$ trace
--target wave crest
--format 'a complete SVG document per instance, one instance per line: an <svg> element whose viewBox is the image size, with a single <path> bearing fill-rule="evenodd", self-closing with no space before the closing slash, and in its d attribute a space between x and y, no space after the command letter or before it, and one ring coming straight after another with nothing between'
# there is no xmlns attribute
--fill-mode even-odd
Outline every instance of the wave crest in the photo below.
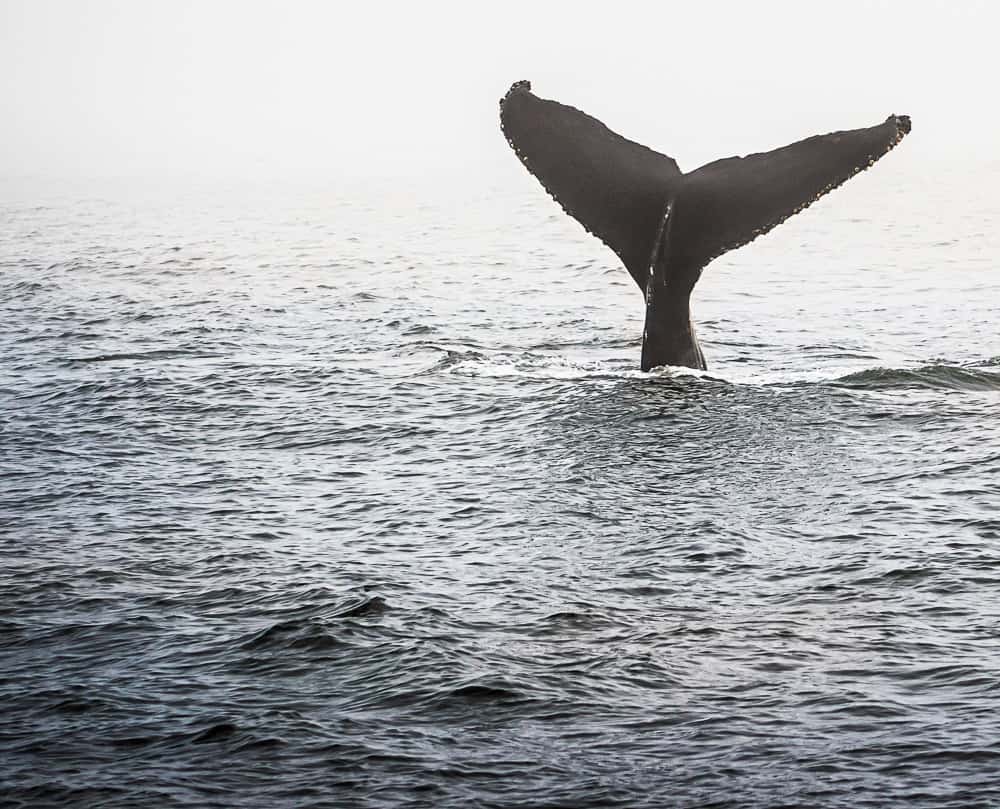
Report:
<svg viewBox="0 0 1000 809"><path fill-rule="evenodd" d="M991 391L1000 390L1000 373L965 367L945 365L931 365L913 369L875 368L849 374L836 380L837 385L861 389L904 389L908 388L943 389L970 391Z"/></svg>

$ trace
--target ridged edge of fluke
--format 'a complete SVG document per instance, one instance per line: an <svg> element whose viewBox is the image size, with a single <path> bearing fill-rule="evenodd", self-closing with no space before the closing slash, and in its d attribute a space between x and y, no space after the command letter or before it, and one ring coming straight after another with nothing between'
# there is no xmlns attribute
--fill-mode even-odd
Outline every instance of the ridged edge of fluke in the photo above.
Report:
<svg viewBox="0 0 1000 809"><path fill-rule="evenodd" d="M532 86L530 80L518 80L512 84L500 101L501 108L509 96L516 92L521 91L531 92Z"/></svg>
<svg viewBox="0 0 1000 809"><path fill-rule="evenodd" d="M537 181L549 197L587 233L597 239L617 256L624 267L624 260L615 248L601 236L592 230L578 218L575 212L563 203L537 174L532 170L531 161L514 142L509 134L505 125L503 113L505 104L512 95L522 92L532 94L532 85L529 79L515 81L500 100L500 126L506 142L520 162ZM563 105L581 113L579 109L568 105Z"/></svg>
<svg viewBox="0 0 1000 809"><path fill-rule="evenodd" d="M753 236L748 240L724 246L721 250L713 254L702 266L703 268L720 256L751 243L761 236L765 235L795 215L806 209L833 190L839 187L858 174L870 168L879 160L895 148L912 129L912 122L908 115L901 115L889 114L884 123L895 122L896 128L896 135L887 145L884 150L875 154L864 164L857 166L844 178L828 185L812 198L787 214L769 222L759 228L755 229Z"/></svg>

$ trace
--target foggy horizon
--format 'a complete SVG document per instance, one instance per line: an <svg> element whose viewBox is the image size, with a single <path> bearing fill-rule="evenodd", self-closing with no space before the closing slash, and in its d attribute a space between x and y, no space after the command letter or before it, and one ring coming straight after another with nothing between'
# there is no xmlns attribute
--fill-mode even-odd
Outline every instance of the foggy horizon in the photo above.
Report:
<svg viewBox="0 0 1000 809"><path fill-rule="evenodd" d="M620 6L613 14L566 6L538 8L524 3L486 10L441 4L418 8L385 4L347 10L321 3L238 3L4 2L0 4L0 176L351 180L377 177L447 182L469 178L506 181L521 175L497 127L498 100L514 80L529 79L538 95L578 106L625 136L676 158L684 172L720 157L766 150L815 134L874 125L891 113L911 115L915 132L897 161L911 168L992 163L999 114L988 99L997 11L987 3L902 5L851 3L820 10L782 1L756 7L674 4L651 13L641 5Z"/></svg>

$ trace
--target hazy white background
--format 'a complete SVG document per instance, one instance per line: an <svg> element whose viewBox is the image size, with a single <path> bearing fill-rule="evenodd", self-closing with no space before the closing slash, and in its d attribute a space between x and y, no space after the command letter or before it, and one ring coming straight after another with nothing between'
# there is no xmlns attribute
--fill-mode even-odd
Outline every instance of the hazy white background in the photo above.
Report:
<svg viewBox="0 0 1000 809"><path fill-rule="evenodd" d="M582 107L624 134L674 156L685 171L716 157L769 148L815 133L874 124L893 111L912 115L915 128L906 150L908 164L994 161L1000 117L996 105L998 5L987 2L809 2L561 3L370 3L152 0L0 0L0 174L22 176L236 176L329 178L391 176L465 180L519 173L497 128L497 101L512 81L528 77L537 93Z"/></svg>

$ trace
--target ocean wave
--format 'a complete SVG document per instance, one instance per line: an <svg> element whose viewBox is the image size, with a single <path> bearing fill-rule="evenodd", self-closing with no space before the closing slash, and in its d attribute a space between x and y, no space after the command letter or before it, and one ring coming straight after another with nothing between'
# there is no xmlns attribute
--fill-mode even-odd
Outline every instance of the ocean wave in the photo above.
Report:
<svg viewBox="0 0 1000 809"><path fill-rule="evenodd" d="M659 367L648 372L641 371L630 361L603 360L585 361L528 351L490 354L481 351L445 349L445 354L433 365L421 373L428 374L444 372L464 376L487 378L516 378L544 381L552 380L603 379L647 379L672 378L680 376L717 378L697 369L669 366Z"/></svg>
<svg viewBox="0 0 1000 809"><path fill-rule="evenodd" d="M661 366L648 371L639 370L631 359L582 360L533 351L501 352L439 348L442 354L432 365L420 371L421 376L442 373L481 378L512 378L543 381L600 380L655 380L683 378L717 383L771 387L826 384L855 389L884 390L921 388L972 391L1000 390L1000 372L985 369L1000 363L993 358L975 366L936 364L912 368L873 367L860 370L849 370L843 367L786 370L774 369L757 371L720 365L707 371L677 366Z"/></svg>
<svg viewBox="0 0 1000 809"><path fill-rule="evenodd" d="M224 356L220 353L207 351L203 349L191 350L180 348L176 349L159 349L143 352L115 352L90 356L68 357L63 360L66 364L85 364L136 360L143 361L188 358L210 358Z"/></svg>
<svg viewBox="0 0 1000 809"><path fill-rule="evenodd" d="M835 384L846 387L875 390L920 388L929 389L945 389L967 391L1000 391L1000 373L959 366L943 365L929 365L914 369L874 368L852 373L835 380Z"/></svg>

